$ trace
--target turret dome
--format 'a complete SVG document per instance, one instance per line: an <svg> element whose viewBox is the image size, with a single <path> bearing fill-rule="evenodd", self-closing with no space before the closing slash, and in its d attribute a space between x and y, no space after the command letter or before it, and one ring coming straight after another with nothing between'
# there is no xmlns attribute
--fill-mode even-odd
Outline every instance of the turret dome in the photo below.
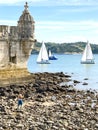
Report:
<svg viewBox="0 0 98 130"><path fill-rule="evenodd" d="M18 38L21 39L33 39L34 37L34 23L35 23L33 18L30 14L28 10L28 4L27 1L24 7L25 7L25 8L22 14L19 19L18 24Z"/></svg>
<svg viewBox="0 0 98 130"><path fill-rule="evenodd" d="M25 7L25 8L22 14L19 19L19 22L26 21L30 21L34 22L34 20L32 16L30 14L28 10L28 4L27 1L24 7Z"/></svg>

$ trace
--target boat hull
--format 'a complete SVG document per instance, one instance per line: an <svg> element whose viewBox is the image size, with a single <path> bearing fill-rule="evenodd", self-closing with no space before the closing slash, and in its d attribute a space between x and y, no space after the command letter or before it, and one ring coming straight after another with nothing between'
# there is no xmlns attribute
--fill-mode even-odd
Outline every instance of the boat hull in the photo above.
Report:
<svg viewBox="0 0 98 130"><path fill-rule="evenodd" d="M81 61L81 64L95 64L95 62L93 61Z"/></svg>
<svg viewBox="0 0 98 130"><path fill-rule="evenodd" d="M49 59L50 60L56 60L58 59L54 56L50 56Z"/></svg>
<svg viewBox="0 0 98 130"><path fill-rule="evenodd" d="M57 60L57 58L55 57L49 57L49 60Z"/></svg>
<svg viewBox="0 0 98 130"><path fill-rule="evenodd" d="M50 64L50 62L48 61L39 61L41 62L37 62L37 64Z"/></svg>

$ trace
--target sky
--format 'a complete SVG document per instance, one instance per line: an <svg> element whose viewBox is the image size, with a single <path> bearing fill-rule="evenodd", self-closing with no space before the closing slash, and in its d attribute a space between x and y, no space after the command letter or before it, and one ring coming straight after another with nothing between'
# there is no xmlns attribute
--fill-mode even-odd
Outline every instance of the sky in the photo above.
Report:
<svg viewBox="0 0 98 130"><path fill-rule="evenodd" d="M6 25L17 26L17 21L18 21L20 16L21 16L24 9L25 2L28 2L29 10L30 13L34 19L35 23L35 37L39 42L46 41L44 42L64 43L76 42L81 41L85 42L88 41L93 44L98 44L98 0L26 0L28 1L22 0L0 0L0 25Z"/></svg>

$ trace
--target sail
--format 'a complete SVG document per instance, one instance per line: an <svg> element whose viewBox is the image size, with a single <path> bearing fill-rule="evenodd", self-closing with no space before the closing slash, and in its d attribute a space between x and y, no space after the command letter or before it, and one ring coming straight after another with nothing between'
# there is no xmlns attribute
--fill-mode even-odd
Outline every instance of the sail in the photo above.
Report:
<svg viewBox="0 0 98 130"><path fill-rule="evenodd" d="M88 59L94 59L93 56L90 44L88 42L87 47L87 51L88 49L86 59L90 60Z"/></svg>
<svg viewBox="0 0 98 130"><path fill-rule="evenodd" d="M92 61L91 62L94 60L92 50L89 42L88 42L83 53L83 55L81 61L83 62L90 61L88 62Z"/></svg>
<svg viewBox="0 0 98 130"><path fill-rule="evenodd" d="M87 44L83 53L83 55L81 61L86 61L86 57L87 49Z"/></svg>
<svg viewBox="0 0 98 130"><path fill-rule="evenodd" d="M49 57L53 56L52 55L51 51L49 49Z"/></svg>
<svg viewBox="0 0 98 130"><path fill-rule="evenodd" d="M47 61L48 59L48 55L46 47L44 42L43 42L38 56L37 61L38 62L45 61L43 60Z"/></svg>

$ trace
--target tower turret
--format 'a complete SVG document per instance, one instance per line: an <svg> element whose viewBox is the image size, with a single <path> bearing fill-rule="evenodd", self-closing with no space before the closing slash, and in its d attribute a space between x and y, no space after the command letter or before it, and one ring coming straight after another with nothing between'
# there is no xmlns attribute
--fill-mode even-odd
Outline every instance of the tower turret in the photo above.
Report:
<svg viewBox="0 0 98 130"><path fill-rule="evenodd" d="M30 14L28 10L28 4L26 1L26 5L25 3L24 8L25 8L22 14L19 19L18 24L18 35L19 39L29 39L29 38L33 40L34 36L34 23L35 23L33 18Z"/></svg>
<svg viewBox="0 0 98 130"><path fill-rule="evenodd" d="M34 23L35 23L33 18L30 14L28 10L28 3L26 2L24 6L24 10L18 21L17 26L6 26L8 25L4 26L5 25L1 26L0 27L0 49L1 47L0 52L0 66L3 67L1 66L7 67L8 65L9 64L13 66L15 66L15 68L22 68L20 67L25 68L27 68L27 63L29 56L30 55L34 44L36 40L34 38Z"/></svg>

